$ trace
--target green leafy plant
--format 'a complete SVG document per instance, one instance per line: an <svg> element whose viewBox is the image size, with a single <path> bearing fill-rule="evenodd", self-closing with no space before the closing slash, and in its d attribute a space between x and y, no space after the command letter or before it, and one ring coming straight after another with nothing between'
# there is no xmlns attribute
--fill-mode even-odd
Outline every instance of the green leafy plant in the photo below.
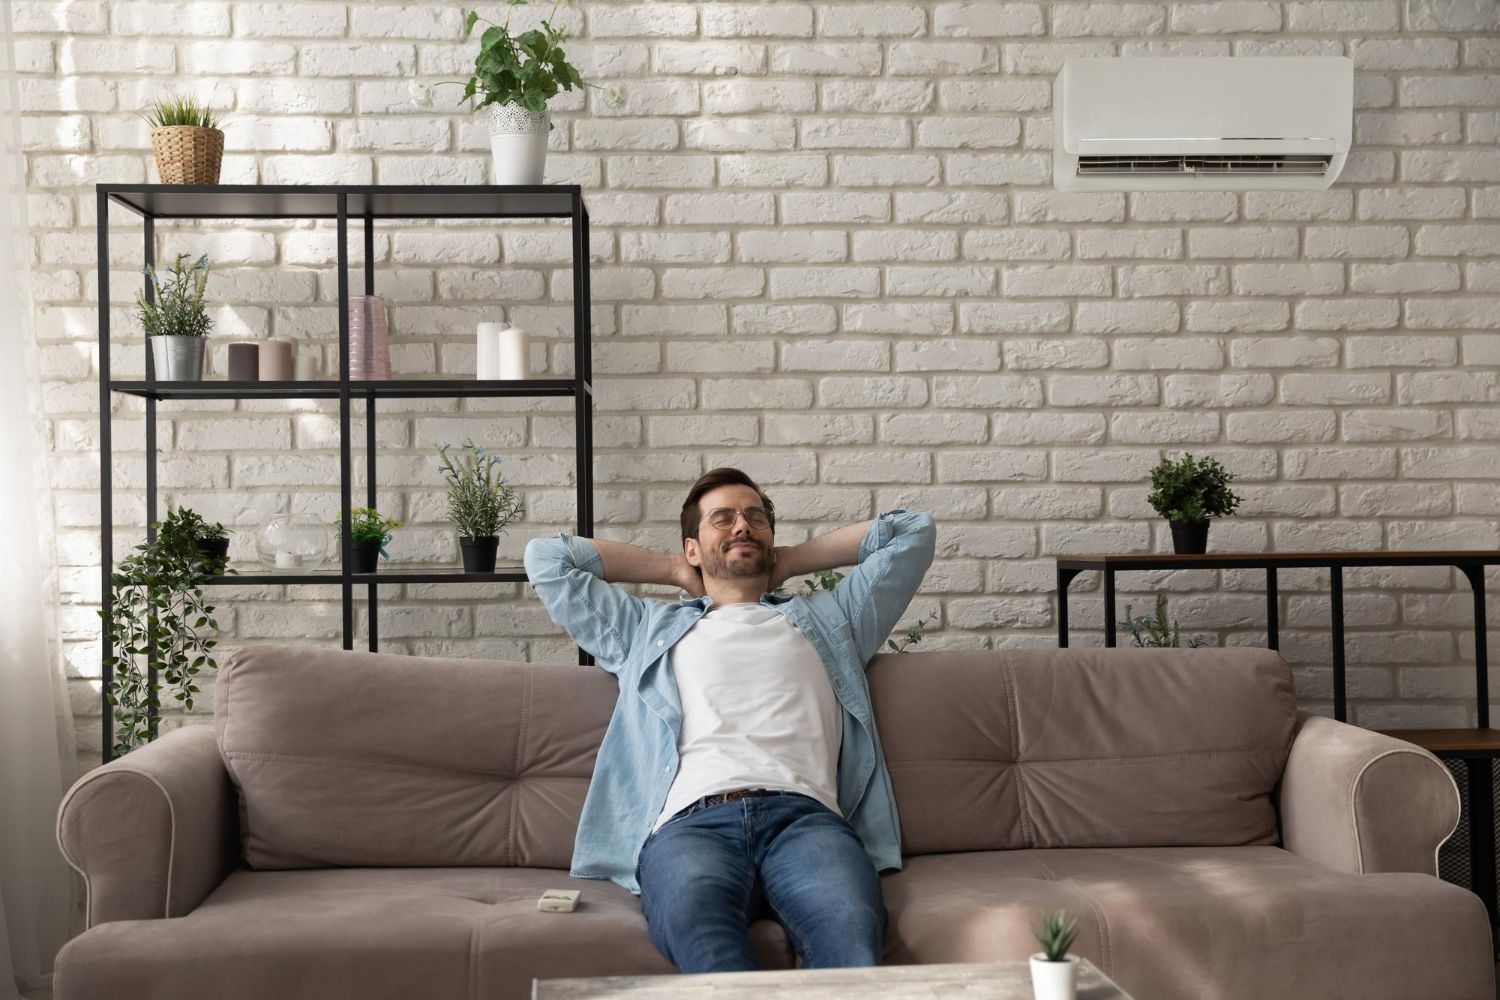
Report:
<svg viewBox="0 0 1500 1000"><path fill-rule="evenodd" d="M179 126L190 126L214 129L221 129L221 120L218 114L189 96L174 95L171 99L154 101L152 109L140 115L153 129L157 128Z"/></svg>
<svg viewBox="0 0 1500 1000"><path fill-rule="evenodd" d="M466 84L460 102L481 96L478 106L515 103L537 114L545 110L547 101L561 91L586 86L579 73L567 60L561 47L567 33L551 23L559 5L555 2L549 15L541 20L539 27L514 36L510 29L510 9L501 25L481 18L477 11L469 11L465 21L465 37L470 37L477 23L481 21L490 26L483 31L473 73ZM527 0L507 0L508 9L527 5Z"/></svg>
<svg viewBox="0 0 1500 1000"><path fill-rule="evenodd" d="M1164 458L1151 472L1151 491L1147 499L1152 508L1169 521L1180 523L1193 523L1233 514L1242 500L1230 487L1234 477L1215 459L1209 457L1198 462L1189 452L1176 462Z"/></svg>
<svg viewBox="0 0 1500 1000"><path fill-rule="evenodd" d="M887 639L886 647L894 653L903 653L911 646L920 642L923 637L925 628L938 620L938 614L935 610L905 631L900 639ZM820 590L832 591L845 576L837 570L818 570L813 576L803 579L801 594L807 596ZM786 596L784 584L771 592L780 596Z"/></svg>
<svg viewBox="0 0 1500 1000"><path fill-rule="evenodd" d="M501 458L466 440L457 459L449 453L450 444L445 443L438 449L442 459L439 469L447 482L449 518L464 537L475 538L495 536L503 532L506 526L522 513L518 492L504 481L498 470Z"/></svg>
<svg viewBox="0 0 1500 1000"><path fill-rule="evenodd" d="M1040 926L1033 928L1033 935L1037 942L1045 959L1050 962L1062 962L1068 958L1068 954L1077 932L1077 919L1068 920L1065 912L1060 910L1055 913L1046 916Z"/></svg>
<svg viewBox="0 0 1500 1000"><path fill-rule="evenodd" d="M197 543L227 537L222 524L209 524L189 508L179 508L158 524L155 537L142 544L112 572L109 607L100 609L105 639L111 644L112 654L102 662L114 672L107 698L116 724L113 754L122 755L154 738L163 682L173 691L173 699L190 711L199 689L195 680L203 666L216 667L211 653L218 641L211 636L218 628L213 607L205 601L202 587L208 578L227 572L224 558L207 554ZM156 668L157 680L151 683L149 670Z"/></svg>
<svg viewBox="0 0 1500 1000"><path fill-rule="evenodd" d="M171 268L171 279L164 282L153 266L147 264L143 271L155 291L155 302L148 302L143 291L136 294L140 320L148 336L181 336L204 337L210 332L212 324L203 302L209 271L208 255L201 256L190 266L185 266L188 254L178 254Z"/></svg>
<svg viewBox="0 0 1500 1000"><path fill-rule="evenodd" d="M893 653L904 653L909 647L918 643L922 640L925 628L938 620L938 613L934 611L917 622L910 628L906 630L900 640L887 639L887 646Z"/></svg>
<svg viewBox="0 0 1500 1000"><path fill-rule="evenodd" d="M390 560L386 547L392 537L392 531L403 526L398 519L384 517L375 508L358 507L351 509L350 536L353 541L378 543L380 555L385 559ZM341 515L335 518L335 525L341 525Z"/></svg>
<svg viewBox="0 0 1500 1000"><path fill-rule="evenodd" d="M1169 619L1167 615L1167 598L1165 594L1157 593L1154 616L1131 618L1133 605L1126 603L1126 621L1119 626L1120 631L1130 633L1133 645L1137 647L1176 648L1182 645L1179 624L1175 619ZM1207 645L1207 637L1195 635L1188 638L1186 645L1191 649Z"/></svg>

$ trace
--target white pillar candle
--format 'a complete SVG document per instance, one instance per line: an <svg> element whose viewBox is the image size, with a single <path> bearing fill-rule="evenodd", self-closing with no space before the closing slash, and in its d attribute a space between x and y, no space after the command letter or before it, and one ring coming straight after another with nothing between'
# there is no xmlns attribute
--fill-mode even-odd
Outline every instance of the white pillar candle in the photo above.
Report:
<svg viewBox="0 0 1500 1000"><path fill-rule="evenodd" d="M476 329L476 378L480 380L493 380L500 378L499 343L500 332L510 325L503 322L480 322Z"/></svg>
<svg viewBox="0 0 1500 1000"><path fill-rule="evenodd" d="M515 380L527 378L529 373L528 346L528 333L520 328L512 326L498 332L498 379Z"/></svg>
<svg viewBox="0 0 1500 1000"><path fill-rule="evenodd" d="M310 354L300 354L295 358L294 365L295 379L299 381L309 381L317 379L317 358Z"/></svg>

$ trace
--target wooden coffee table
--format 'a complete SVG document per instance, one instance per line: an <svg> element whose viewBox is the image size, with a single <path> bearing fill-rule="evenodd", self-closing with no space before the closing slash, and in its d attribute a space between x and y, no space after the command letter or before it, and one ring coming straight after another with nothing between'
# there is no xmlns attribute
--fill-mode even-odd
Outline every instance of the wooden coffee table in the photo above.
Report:
<svg viewBox="0 0 1500 1000"><path fill-rule="evenodd" d="M710 997L714 1000L756 1000L766 997L796 997L800 1000L857 1000L877 997L881 1000L927 1000L961 993L996 1000L1031 1000L1033 993L1028 962L889 966L873 968L817 970L791 970L704 974L533 980L533 1000L571 1000L613 998L636 1000L691 1000ZM1132 1000L1131 996L1085 959L1080 959L1077 1000Z"/></svg>

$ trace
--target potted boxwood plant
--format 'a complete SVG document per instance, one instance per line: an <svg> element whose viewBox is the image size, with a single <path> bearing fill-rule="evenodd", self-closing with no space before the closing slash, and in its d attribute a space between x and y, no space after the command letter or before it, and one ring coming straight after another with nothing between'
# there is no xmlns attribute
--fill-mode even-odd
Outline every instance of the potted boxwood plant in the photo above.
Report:
<svg viewBox="0 0 1500 1000"><path fill-rule="evenodd" d="M1176 462L1164 458L1152 471L1148 503L1170 523L1175 553L1180 554L1201 554L1205 552L1210 518L1232 515L1242 500L1230 487L1234 477L1215 458L1196 460L1189 452Z"/></svg>
<svg viewBox="0 0 1500 1000"><path fill-rule="evenodd" d="M1076 993L1078 958L1068 953L1076 934L1077 919L1067 920L1065 912L1060 911L1046 917L1040 927L1032 931L1042 951L1029 957L1035 1000L1074 1000Z"/></svg>
<svg viewBox="0 0 1500 1000"><path fill-rule="evenodd" d="M153 716L160 707L160 689L164 682L174 691L173 697L189 711L199 690L194 679L203 667L215 668L212 652L218 641L211 636L218 628L213 607L205 602L203 587L208 578L228 572L223 552L227 551L227 535L221 524L209 524L189 508L179 508L158 524L155 537L136 547L136 553L122 561L112 574L109 601L99 612L113 654L103 661L114 672L108 698L116 725L113 754L119 756L152 739L157 734ZM158 669L157 682L150 683L150 667Z"/></svg>
<svg viewBox="0 0 1500 1000"><path fill-rule="evenodd" d="M391 559L385 547L391 539L393 529L401 527L401 522L393 518L384 517L375 508L357 507L352 510L350 524L352 573L377 573L379 558Z"/></svg>
<svg viewBox="0 0 1500 1000"><path fill-rule="evenodd" d="M494 572L499 535L522 511L517 491L498 473L499 457L466 440L458 458L449 454L449 446L446 442L439 449L442 462L439 468L447 482L449 518L459 531L464 570L469 573Z"/></svg>
<svg viewBox="0 0 1500 1000"><path fill-rule="evenodd" d="M218 184L224 145L224 136L217 113L199 104L192 97L174 97L168 101L157 100L152 110L140 116L151 126L151 141L160 181L165 184Z"/></svg>
<svg viewBox="0 0 1500 1000"><path fill-rule="evenodd" d="M568 62L560 46L567 34L551 22L558 6L555 2L551 13L535 28L516 36L510 32L510 9L502 25L482 19L476 10L467 14L464 37L469 37L480 20L490 26L482 32L474 69L459 102L479 96L478 109L488 108L495 184L537 185L543 183L550 120L546 102L560 91L585 86L577 70ZM508 8L526 5L526 0L508 0Z"/></svg>
<svg viewBox="0 0 1500 1000"><path fill-rule="evenodd" d="M154 301L148 301L143 291L137 293L138 315L148 339L154 375L157 381L198 381L202 376L206 338L213 325L203 301L209 272L208 255L201 256L190 267L184 264L190 255L178 254L171 268L171 279L163 282L153 265L142 269L154 291Z"/></svg>

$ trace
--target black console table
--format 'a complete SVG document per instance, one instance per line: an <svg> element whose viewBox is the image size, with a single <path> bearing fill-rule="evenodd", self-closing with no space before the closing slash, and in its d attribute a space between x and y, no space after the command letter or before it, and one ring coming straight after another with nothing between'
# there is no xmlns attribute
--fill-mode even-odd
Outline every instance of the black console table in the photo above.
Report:
<svg viewBox="0 0 1500 1000"><path fill-rule="evenodd" d="M1492 763L1500 754L1500 730L1490 728L1484 569L1500 563L1500 551L1439 550L1394 552L1145 554L1056 556L1058 646L1069 646L1069 585L1080 572L1095 571L1103 573L1105 645L1116 646L1116 573L1129 571L1256 569L1266 572L1267 644L1269 649L1279 649L1278 569L1327 569L1330 574L1334 717L1346 722L1343 570L1354 567L1445 566L1459 570L1470 583L1473 598L1477 728L1389 730L1385 733L1423 747L1442 759L1464 759L1468 790L1470 854L1473 888L1488 910L1493 938L1500 940L1500 912L1496 898L1495 828Z"/></svg>

